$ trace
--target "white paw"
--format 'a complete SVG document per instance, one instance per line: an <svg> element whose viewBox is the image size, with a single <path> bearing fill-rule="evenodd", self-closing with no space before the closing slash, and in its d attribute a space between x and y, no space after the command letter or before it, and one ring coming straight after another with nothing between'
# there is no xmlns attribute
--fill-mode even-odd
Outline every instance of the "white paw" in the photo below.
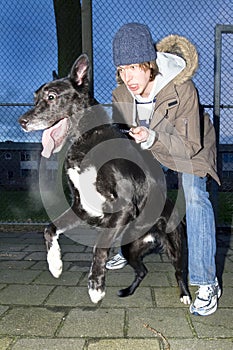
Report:
<svg viewBox="0 0 233 350"><path fill-rule="evenodd" d="M100 290L92 289L92 288L88 290L91 301L95 304L96 304L101 300L103 299L105 295L105 291L101 292Z"/></svg>
<svg viewBox="0 0 233 350"><path fill-rule="evenodd" d="M191 302L191 300L189 296L184 296L180 298L180 301L186 305L189 305Z"/></svg>
<svg viewBox="0 0 233 350"><path fill-rule="evenodd" d="M61 258L61 252L60 247L56 238L53 238L53 240L52 245L47 254L47 260L51 274L56 278L57 278L61 275L62 271L63 265Z"/></svg>

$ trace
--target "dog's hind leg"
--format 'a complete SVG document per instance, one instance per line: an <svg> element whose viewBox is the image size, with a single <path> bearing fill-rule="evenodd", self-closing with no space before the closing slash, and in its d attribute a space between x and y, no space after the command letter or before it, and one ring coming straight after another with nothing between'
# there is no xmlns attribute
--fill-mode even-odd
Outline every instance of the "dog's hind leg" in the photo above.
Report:
<svg viewBox="0 0 233 350"><path fill-rule="evenodd" d="M180 261L180 257L178 261L173 261L173 265L175 269L175 274L176 278L180 291L180 301L185 304L190 304L191 302L191 296L186 283L183 277L183 272L181 267L182 265L182 261Z"/></svg>
<svg viewBox="0 0 233 350"><path fill-rule="evenodd" d="M124 257L125 257L129 264L134 270L135 274L135 276L134 280L130 286L124 289L119 290L118 292L118 296L121 297L126 297L132 295L138 287L147 274L148 271L142 260L142 252L139 246L138 247L139 240L136 241L129 244L122 246L122 253Z"/></svg>
<svg viewBox="0 0 233 350"><path fill-rule="evenodd" d="M171 238L171 246L176 247L173 255L172 253L172 257L168 252L168 255L171 259L173 265L175 269L175 274L176 278L180 291L180 301L185 304L190 304L191 302L191 296L188 288L187 281L187 251L185 251L185 245L183 240L179 240L179 244L176 239L175 242L172 242L173 238ZM180 248L175 245L180 244Z"/></svg>

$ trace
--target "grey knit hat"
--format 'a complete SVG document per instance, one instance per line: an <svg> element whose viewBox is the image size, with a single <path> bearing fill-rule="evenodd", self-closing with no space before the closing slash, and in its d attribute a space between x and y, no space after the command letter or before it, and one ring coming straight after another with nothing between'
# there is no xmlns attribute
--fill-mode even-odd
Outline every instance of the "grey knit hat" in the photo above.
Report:
<svg viewBox="0 0 233 350"><path fill-rule="evenodd" d="M115 35L113 41L113 59L115 66L123 65L127 65L146 62L156 59L156 53L155 48L149 28L146 25L138 23L129 23L122 26Z"/></svg>

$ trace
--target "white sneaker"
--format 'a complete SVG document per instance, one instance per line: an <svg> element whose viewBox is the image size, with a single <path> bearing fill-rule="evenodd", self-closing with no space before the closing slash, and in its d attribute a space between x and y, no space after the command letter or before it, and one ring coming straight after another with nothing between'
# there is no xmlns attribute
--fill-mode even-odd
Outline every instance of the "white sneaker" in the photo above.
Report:
<svg viewBox="0 0 233 350"><path fill-rule="evenodd" d="M120 269L124 267L128 264L127 260L120 254L119 253L117 254L111 259L106 263L106 268L110 270Z"/></svg>
<svg viewBox="0 0 233 350"><path fill-rule="evenodd" d="M207 316L213 313L217 310L218 299L219 299L221 295L221 290L216 277L216 281L215 284L211 285L201 285L196 293L197 295L195 300L190 306L190 311L193 315L206 316Z"/></svg>

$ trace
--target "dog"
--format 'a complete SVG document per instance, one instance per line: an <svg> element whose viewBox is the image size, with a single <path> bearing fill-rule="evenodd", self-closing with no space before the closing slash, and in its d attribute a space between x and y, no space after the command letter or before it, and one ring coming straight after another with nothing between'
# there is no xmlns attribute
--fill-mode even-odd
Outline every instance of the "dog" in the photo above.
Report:
<svg viewBox="0 0 233 350"><path fill-rule="evenodd" d="M119 291L119 297L125 297L133 294L147 274L147 270L142 257L153 252L163 252L167 254L175 269L175 274L180 291L180 300L185 304L189 304L191 299L186 280L183 275L183 254L182 243L185 236L185 225L181 222L168 233L168 223L174 208L172 204L165 197L157 176L160 168L155 159L147 161L147 157L151 157L150 152L144 151L128 136L129 126L110 118L89 93L89 62L87 54L83 54L73 63L69 76L46 83L35 92L35 106L19 118L19 122L24 131L44 130L42 138L43 156L49 158L52 153L58 152L67 144L66 162L65 167L73 198L71 207L50 224L45 230L44 235L47 248L47 258L50 271L55 277L59 277L62 271L61 254L58 239L60 234L83 223L94 228L98 231L97 239L93 251L93 257L88 279L88 290L91 301L96 304L105 297L105 284L106 264L111 247L116 240L121 236L122 252L135 273L135 278L130 286Z"/></svg>

